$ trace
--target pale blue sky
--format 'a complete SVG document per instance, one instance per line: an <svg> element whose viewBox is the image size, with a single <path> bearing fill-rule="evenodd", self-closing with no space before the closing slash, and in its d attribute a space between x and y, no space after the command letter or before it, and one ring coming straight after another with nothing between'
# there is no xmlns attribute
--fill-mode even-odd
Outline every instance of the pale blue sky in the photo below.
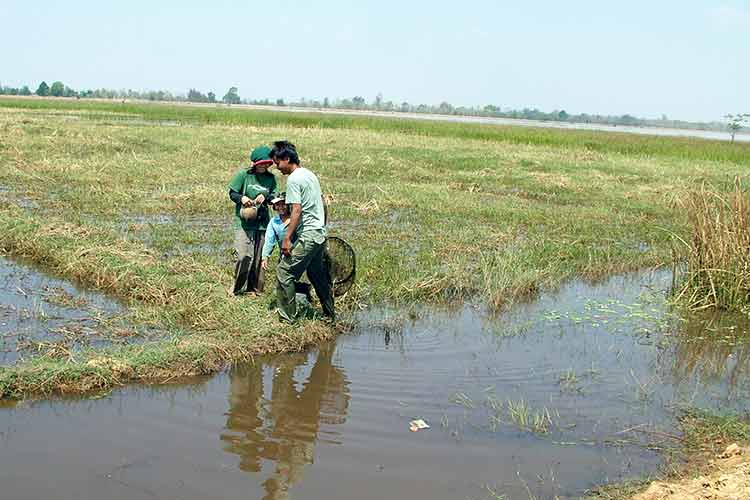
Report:
<svg viewBox="0 0 750 500"><path fill-rule="evenodd" d="M83 0L47 1L0 0L0 82L4 85L30 85L33 91L41 80L60 80L74 88L105 88L163 89L182 94L192 87L221 96L234 84L243 98L330 99L361 95L371 102L378 93L395 102L466 105L494 104L514 108L564 109L571 113L632 114L640 116L704 120L720 119L726 113L750 111L750 0L634 0L615 2L599 0L528 0L521 2L466 0L459 2L411 1L244 1L138 0L108 2Z"/></svg>

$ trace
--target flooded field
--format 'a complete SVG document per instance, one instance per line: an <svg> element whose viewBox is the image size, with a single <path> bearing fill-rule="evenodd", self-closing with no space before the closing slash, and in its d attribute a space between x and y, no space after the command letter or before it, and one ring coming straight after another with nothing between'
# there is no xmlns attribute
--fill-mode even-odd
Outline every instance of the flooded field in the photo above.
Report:
<svg viewBox="0 0 750 500"><path fill-rule="evenodd" d="M312 352L258 359L215 377L168 386L123 388L95 399L21 403L0 408L0 483L7 498L184 498L410 499L577 498L595 484L640 476L657 468L661 451L679 443L676 419L684 407L748 410L748 348L742 338L746 326L722 318L687 320L671 314L664 300L672 275L663 272L612 278L595 286L576 282L502 316L492 317L470 304L453 311L371 311L363 313L356 331ZM410 421L422 418L431 428L410 432Z"/></svg>
<svg viewBox="0 0 750 500"><path fill-rule="evenodd" d="M65 280L48 276L27 265L10 260L0 255L0 366L12 364L19 360L39 355L66 358L74 351L86 347L99 347L120 343L137 341L140 336L131 328L125 328L118 319L124 312L123 305L99 293L84 290Z"/></svg>
<svg viewBox="0 0 750 500"><path fill-rule="evenodd" d="M240 105L248 109L262 109L272 111L296 113L308 113L312 112L326 114L382 117L396 119L406 119L468 123L503 125L546 128L590 130L660 136L691 137L716 140L731 140L728 132L694 129L686 129L663 127L610 125L590 123L534 120L518 118L486 117L476 116L433 114L429 113L408 113L393 111L380 111L301 107L285 106L287 107L254 105ZM740 133L735 135L737 141L750 142L750 133ZM207 106L190 102L189 106Z"/></svg>

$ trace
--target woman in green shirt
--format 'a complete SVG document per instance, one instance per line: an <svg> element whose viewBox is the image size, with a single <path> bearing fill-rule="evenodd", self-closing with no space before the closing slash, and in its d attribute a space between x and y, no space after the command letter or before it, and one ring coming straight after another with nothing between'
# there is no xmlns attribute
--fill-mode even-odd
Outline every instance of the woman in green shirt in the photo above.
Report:
<svg viewBox="0 0 750 500"><path fill-rule="evenodd" d="M260 146L252 150L250 158L252 163L251 168L238 171L229 183L229 197L235 204L235 230L234 247L237 257L235 265L234 282L231 293L237 295L247 292L258 293L263 291L264 283L264 271L261 266L261 250L264 244L265 231L269 221L267 201L277 192L277 183L274 175L268 171L268 167L273 163L269 156L270 150L269 146Z"/></svg>

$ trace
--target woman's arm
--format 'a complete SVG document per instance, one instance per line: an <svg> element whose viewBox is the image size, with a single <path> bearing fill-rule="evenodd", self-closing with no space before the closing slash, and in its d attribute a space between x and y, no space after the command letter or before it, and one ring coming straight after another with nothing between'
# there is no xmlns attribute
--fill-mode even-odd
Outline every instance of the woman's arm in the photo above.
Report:
<svg viewBox="0 0 750 500"><path fill-rule="evenodd" d="M243 195L235 190L230 188L229 191L229 196L232 201L236 204L242 204L242 199Z"/></svg>

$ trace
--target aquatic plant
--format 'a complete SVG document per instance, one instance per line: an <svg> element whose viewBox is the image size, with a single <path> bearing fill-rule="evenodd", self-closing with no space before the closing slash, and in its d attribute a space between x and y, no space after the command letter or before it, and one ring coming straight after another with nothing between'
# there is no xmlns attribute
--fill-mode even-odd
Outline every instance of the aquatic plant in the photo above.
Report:
<svg viewBox="0 0 750 500"><path fill-rule="evenodd" d="M553 423L551 414L547 408L536 410L532 409L523 399L517 401L509 400L507 402L508 413L511 421L522 429L529 430L535 433L544 434L548 432Z"/></svg>
<svg viewBox="0 0 750 500"><path fill-rule="evenodd" d="M562 391L579 392L579 393L583 391L583 389L580 385L580 381L574 369L570 368L560 375L558 379L558 382Z"/></svg>

